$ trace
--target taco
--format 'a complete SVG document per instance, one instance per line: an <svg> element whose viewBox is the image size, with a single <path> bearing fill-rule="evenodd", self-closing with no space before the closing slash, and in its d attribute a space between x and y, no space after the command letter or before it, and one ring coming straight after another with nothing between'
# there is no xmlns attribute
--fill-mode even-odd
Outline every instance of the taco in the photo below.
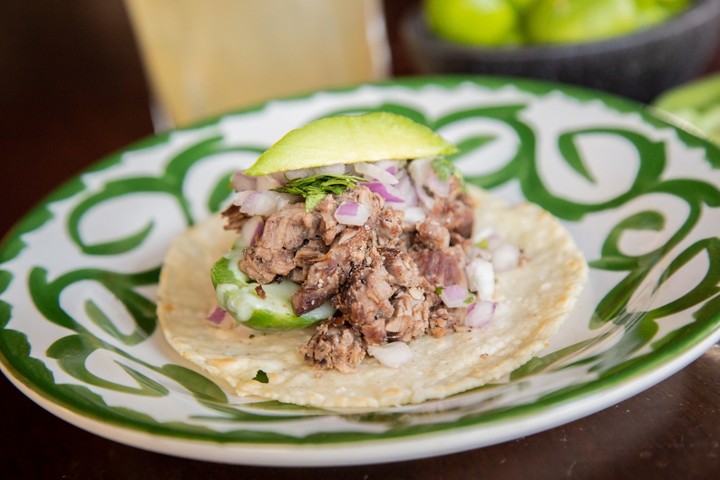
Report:
<svg viewBox="0 0 720 480"><path fill-rule="evenodd" d="M187 230L173 242L165 257L158 293L158 319L167 340L176 351L215 378L224 380L241 396L257 396L289 403L322 407L381 407L439 399L498 380L542 350L569 314L586 280L587 265L568 232L549 213L527 202L513 207L488 193L466 184L447 156L455 148L428 128L389 112L322 119L290 133L265 152L251 168L232 177L237 193L225 211Z"/></svg>

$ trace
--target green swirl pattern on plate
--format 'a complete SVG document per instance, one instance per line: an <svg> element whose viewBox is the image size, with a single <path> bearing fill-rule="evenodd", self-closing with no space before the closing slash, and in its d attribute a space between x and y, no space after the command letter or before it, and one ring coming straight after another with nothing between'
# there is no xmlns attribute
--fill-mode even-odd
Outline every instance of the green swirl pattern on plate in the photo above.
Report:
<svg viewBox="0 0 720 480"><path fill-rule="evenodd" d="M26 217L5 240L0 259L0 359L7 375L37 396L41 404L62 406L102 430L102 424L190 442L210 441L235 446L234 456L245 447L285 448L313 444L315 454L304 451L305 463L325 464L323 449L343 444L366 449L365 461L373 461L376 442L397 446L396 460L429 454L427 450L408 451L415 438L443 438L471 428L477 438L449 447L458 450L491 443L501 438L485 428L507 427L506 438L527 434L544 426L522 427L538 417L555 415L555 424L588 414L665 377L702 353L720 332L720 188L720 150L656 119L633 103L588 91L528 81L447 77L405 80L320 93L275 102L147 140L109 158L60 189ZM452 158L470 181L514 202L526 200L537 203L566 222L591 265L590 281L576 311L548 350L514 372L504 381L440 401L380 411L330 412L264 401L241 400L195 371L166 345L156 325L153 296L165 248L176 234L221 207L229 197L229 174L236 168L249 166L259 153L288 130L326 115L383 110L397 112L431 127L461 147ZM264 464L241 455L233 458L225 460ZM557 416L558 409L573 406L575 413ZM299 461L291 453L287 464Z"/></svg>

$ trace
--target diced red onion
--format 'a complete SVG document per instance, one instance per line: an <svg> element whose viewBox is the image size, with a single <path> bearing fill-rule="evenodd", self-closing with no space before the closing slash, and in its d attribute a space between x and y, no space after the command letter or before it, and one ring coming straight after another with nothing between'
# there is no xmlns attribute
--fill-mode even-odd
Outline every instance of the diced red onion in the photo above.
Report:
<svg viewBox="0 0 720 480"><path fill-rule="evenodd" d="M254 245L257 238L262 234L264 227L264 223L262 217L258 216L254 216L249 219L245 221L241 228L241 235L246 242L250 246Z"/></svg>
<svg viewBox="0 0 720 480"><path fill-rule="evenodd" d="M466 306L474 300L474 296L470 293L466 287L461 285L450 285L442 288L442 292L440 294L440 298L447 307L452 308L457 308Z"/></svg>
<svg viewBox="0 0 720 480"><path fill-rule="evenodd" d="M489 324L493 317L496 307L496 303L489 301L480 301L473 303L468 307L465 319L465 325L472 328L481 328Z"/></svg>
<svg viewBox="0 0 720 480"><path fill-rule="evenodd" d="M407 344L403 342L395 342L380 346L369 346L367 350L369 354L375 358L380 363L384 366L391 368L397 368L411 361L413 356L413 352Z"/></svg>
<svg viewBox="0 0 720 480"><path fill-rule="evenodd" d="M508 244L503 244L496 248L492 252L492 261L495 271L501 272L515 268L519 265L521 256L521 251L516 245Z"/></svg>
<svg viewBox="0 0 720 480"><path fill-rule="evenodd" d="M404 209L403 214L403 218L404 222L410 224L414 225L421 222L426 219L426 214L424 210L420 207L414 206L416 207L408 207Z"/></svg>
<svg viewBox="0 0 720 480"><path fill-rule="evenodd" d="M364 225L370 215L371 211L369 207L361 203L355 202L347 201L340 204L334 213L335 219L340 223L345 225L360 226Z"/></svg>
<svg viewBox="0 0 720 480"><path fill-rule="evenodd" d="M379 181L387 185L395 185L398 183L398 179L392 174L380 167L372 163L363 162L354 164L354 167L356 171L367 179Z"/></svg>
<svg viewBox="0 0 720 480"><path fill-rule="evenodd" d="M471 260L467 268L467 275L470 288L477 293L479 299L488 301L493 300L495 284L495 276L493 264L489 261L479 258Z"/></svg>
<svg viewBox="0 0 720 480"><path fill-rule="evenodd" d="M234 325L234 321L227 311L219 307L215 307L211 309L206 318L207 322L211 325L218 328L229 328Z"/></svg>
<svg viewBox="0 0 720 480"><path fill-rule="evenodd" d="M412 207L417 205L418 199L417 194L410 178L406 171L407 170L401 170L397 176L399 183L393 187L397 193L398 196L404 199L404 204L392 205L399 208Z"/></svg>
<svg viewBox="0 0 720 480"><path fill-rule="evenodd" d="M392 187L378 181L374 181L370 182L361 184L366 187L373 192L377 193L383 197L386 201L391 202L400 203L404 203L404 199L392 191Z"/></svg>
<svg viewBox="0 0 720 480"><path fill-rule="evenodd" d="M285 178L289 180L317 175L343 175L346 171L346 165L342 164L335 164L326 166L303 169L292 170L284 172Z"/></svg>

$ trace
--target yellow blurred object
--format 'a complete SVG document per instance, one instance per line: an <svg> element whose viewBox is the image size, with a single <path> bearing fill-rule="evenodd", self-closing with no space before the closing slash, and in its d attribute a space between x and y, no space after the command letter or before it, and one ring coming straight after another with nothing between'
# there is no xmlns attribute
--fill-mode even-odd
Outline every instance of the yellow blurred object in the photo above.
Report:
<svg viewBox="0 0 720 480"><path fill-rule="evenodd" d="M161 119L156 119L156 127L167 119L165 127L178 126L280 96L301 93L315 89L350 84L384 78L389 72L389 55L381 0L125 0L141 51L149 81L160 110Z"/></svg>

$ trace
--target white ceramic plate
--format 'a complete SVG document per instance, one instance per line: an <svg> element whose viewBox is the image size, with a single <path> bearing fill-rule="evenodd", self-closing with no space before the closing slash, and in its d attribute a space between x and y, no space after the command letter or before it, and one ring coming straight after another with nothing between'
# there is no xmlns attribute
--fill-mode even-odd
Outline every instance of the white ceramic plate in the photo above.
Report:
<svg viewBox="0 0 720 480"><path fill-rule="evenodd" d="M398 81L282 100L144 141L108 158L63 187L30 213L3 242L0 273L0 358L3 371L29 397L58 416L99 435L145 449L206 460L257 465L346 465L420 458L479 447L523 436L593 413L657 383L695 359L720 338L720 238L720 150L657 119L633 103L589 91L526 81L474 78L441 77ZM332 412L264 401L244 401L201 375L167 346L156 324L154 293L163 254L171 239L189 225L215 212L228 197L227 180L231 170L250 165L259 153L289 130L324 115L388 109L427 124L462 148L455 160L471 181L513 202L528 200L539 204L564 221L591 264L589 283L574 312L550 347L502 382L439 401L384 410Z"/></svg>

